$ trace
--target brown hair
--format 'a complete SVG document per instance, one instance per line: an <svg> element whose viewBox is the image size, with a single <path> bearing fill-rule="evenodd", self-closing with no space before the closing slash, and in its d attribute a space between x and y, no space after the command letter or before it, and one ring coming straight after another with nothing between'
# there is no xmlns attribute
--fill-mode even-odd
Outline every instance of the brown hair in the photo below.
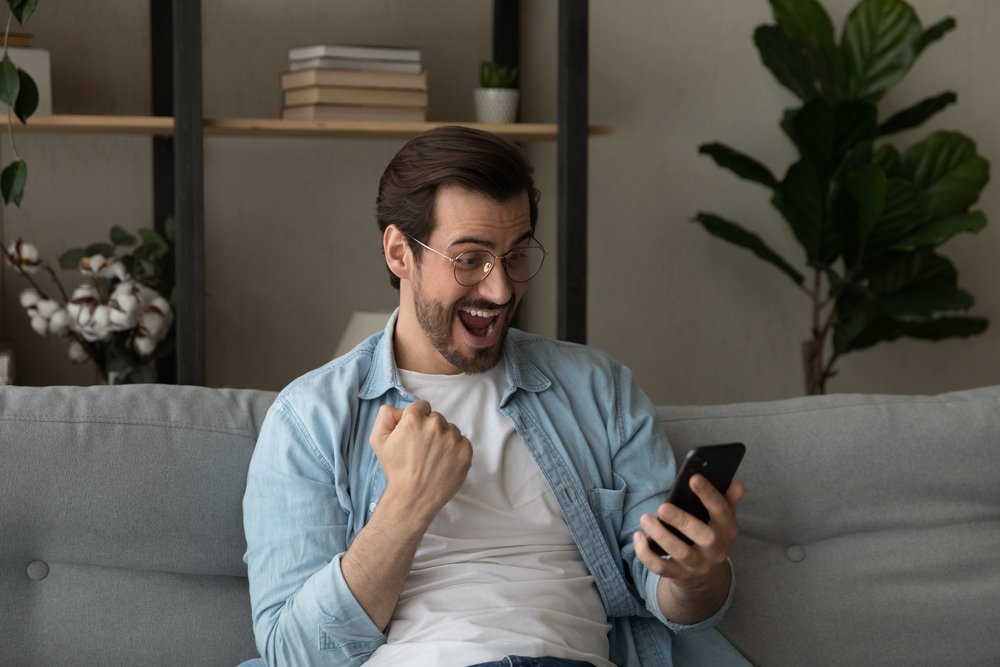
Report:
<svg viewBox="0 0 1000 667"><path fill-rule="evenodd" d="M532 231L537 224L539 191L534 188L531 167L521 151L512 144L490 133L459 126L446 126L430 130L416 137L403 146L388 165L380 181L376 207L376 218L382 233L392 224L413 238L427 243L434 227L433 213L438 190L441 185L457 185L500 202L505 202L522 193L528 193ZM423 249L416 242L408 240L416 258ZM400 280L390 272L390 283L399 289Z"/></svg>

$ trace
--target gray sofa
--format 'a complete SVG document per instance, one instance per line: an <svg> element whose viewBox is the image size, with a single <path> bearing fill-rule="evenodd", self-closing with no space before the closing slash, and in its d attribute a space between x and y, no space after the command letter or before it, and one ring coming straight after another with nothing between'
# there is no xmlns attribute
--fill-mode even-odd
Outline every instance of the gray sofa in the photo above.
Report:
<svg viewBox="0 0 1000 667"><path fill-rule="evenodd" d="M741 439L749 448L740 476L749 489L740 514L744 531L734 554L738 585L737 600L721 629L756 665L996 665L1000 657L1000 386L931 397L841 395L722 406L658 408L679 454L697 444ZM241 504L245 472L260 423L274 395L263 391L149 386L81 388L0 388L0 665L232 665L255 655L244 567Z"/></svg>

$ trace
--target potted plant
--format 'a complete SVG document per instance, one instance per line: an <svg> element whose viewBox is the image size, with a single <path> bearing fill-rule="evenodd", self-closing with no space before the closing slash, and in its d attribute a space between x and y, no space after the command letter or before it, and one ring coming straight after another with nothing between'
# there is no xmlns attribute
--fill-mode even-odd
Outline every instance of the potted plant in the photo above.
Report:
<svg viewBox="0 0 1000 667"><path fill-rule="evenodd" d="M519 91L516 87L518 68L505 66L489 61L482 61L480 72L480 83L481 87L474 90L474 98L477 122L492 124L512 123L516 121L519 97Z"/></svg>
<svg viewBox="0 0 1000 667"><path fill-rule="evenodd" d="M914 10L904 0L862 0L849 13L838 45L829 15L816 0L770 0L776 24L759 26L753 36L764 65L802 104L785 112L779 124L798 151L799 157L780 178L759 161L717 142L699 147L720 166L771 191L771 201L802 248L806 267L796 267L745 227L712 213L700 212L694 217L709 233L749 250L784 273L809 300L811 336L801 344L807 394L823 393L841 355L905 336L931 340L982 333L988 325L986 319L964 315L974 302L972 294L958 287L956 267L936 249L956 234L976 232L988 224L983 212L972 210L989 178L989 163L977 153L975 142L958 132L937 131L901 150L883 138L916 127L958 99L952 91L937 94L882 119L877 103L908 71L922 52L956 26L951 17L924 29Z"/></svg>

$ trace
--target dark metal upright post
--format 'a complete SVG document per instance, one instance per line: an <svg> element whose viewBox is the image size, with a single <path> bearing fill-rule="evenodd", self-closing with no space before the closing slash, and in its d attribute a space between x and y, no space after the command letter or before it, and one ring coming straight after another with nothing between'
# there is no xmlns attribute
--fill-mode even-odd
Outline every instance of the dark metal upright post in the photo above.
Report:
<svg viewBox="0 0 1000 667"><path fill-rule="evenodd" d="M586 343L587 311L587 266L588 108L588 51L589 11L588 0L559 0L558 86L557 191L558 220L557 225L557 334L560 339L581 343Z"/></svg>
<svg viewBox="0 0 1000 667"><path fill-rule="evenodd" d="M494 0L493 7L493 61L501 65L520 69L520 0Z"/></svg>
<svg viewBox="0 0 1000 667"><path fill-rule="evenodd" d="M182 384L203 385L205 381L205 339L203 141L201 15L201 0L173 0L173 64L174 78L173 91L174 107L176 259L177 356L178 382Z"/></svg>
<svg viewBox="0 0 1000 667"><path fill-rule="evenodd" d="M150 0L151 92L153 116L173 116L173 21L171 0ZM166 234L168 220L174 218L174 145L172 136L154 136L152 140L153 180L153 229L162 235ZM162 383L172 384L177 382L177 368L176 351L157 362L157 380ZM166 258L171 265L166 279L173 285L175 273L171 268L176 259L175 252Z"/></svg>

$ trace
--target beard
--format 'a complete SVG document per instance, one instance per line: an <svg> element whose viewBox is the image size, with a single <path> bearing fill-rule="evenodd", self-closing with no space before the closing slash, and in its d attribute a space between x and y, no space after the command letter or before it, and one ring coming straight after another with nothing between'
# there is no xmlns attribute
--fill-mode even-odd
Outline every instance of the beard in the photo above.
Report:
<svg viewBox="0 0 1000 667"><path fill-rule="evenodd" d="M467 374L484 373L494 368L499 361L509 327L509 316L504 322L500 321L508 315L506 308L514 302L513 296L498 316L495 326L503 327L495 344L489 347L479 348L474 347L468 352L459 349L454 340L453 333L454 324L458 318L458 310L462 308L472 308L491 309L496 308L497 304L475 299L462 300L449 306L423 298L418 285L414 285L415 314L419 324L431 343L444 359L460 371Z"/></svg>

